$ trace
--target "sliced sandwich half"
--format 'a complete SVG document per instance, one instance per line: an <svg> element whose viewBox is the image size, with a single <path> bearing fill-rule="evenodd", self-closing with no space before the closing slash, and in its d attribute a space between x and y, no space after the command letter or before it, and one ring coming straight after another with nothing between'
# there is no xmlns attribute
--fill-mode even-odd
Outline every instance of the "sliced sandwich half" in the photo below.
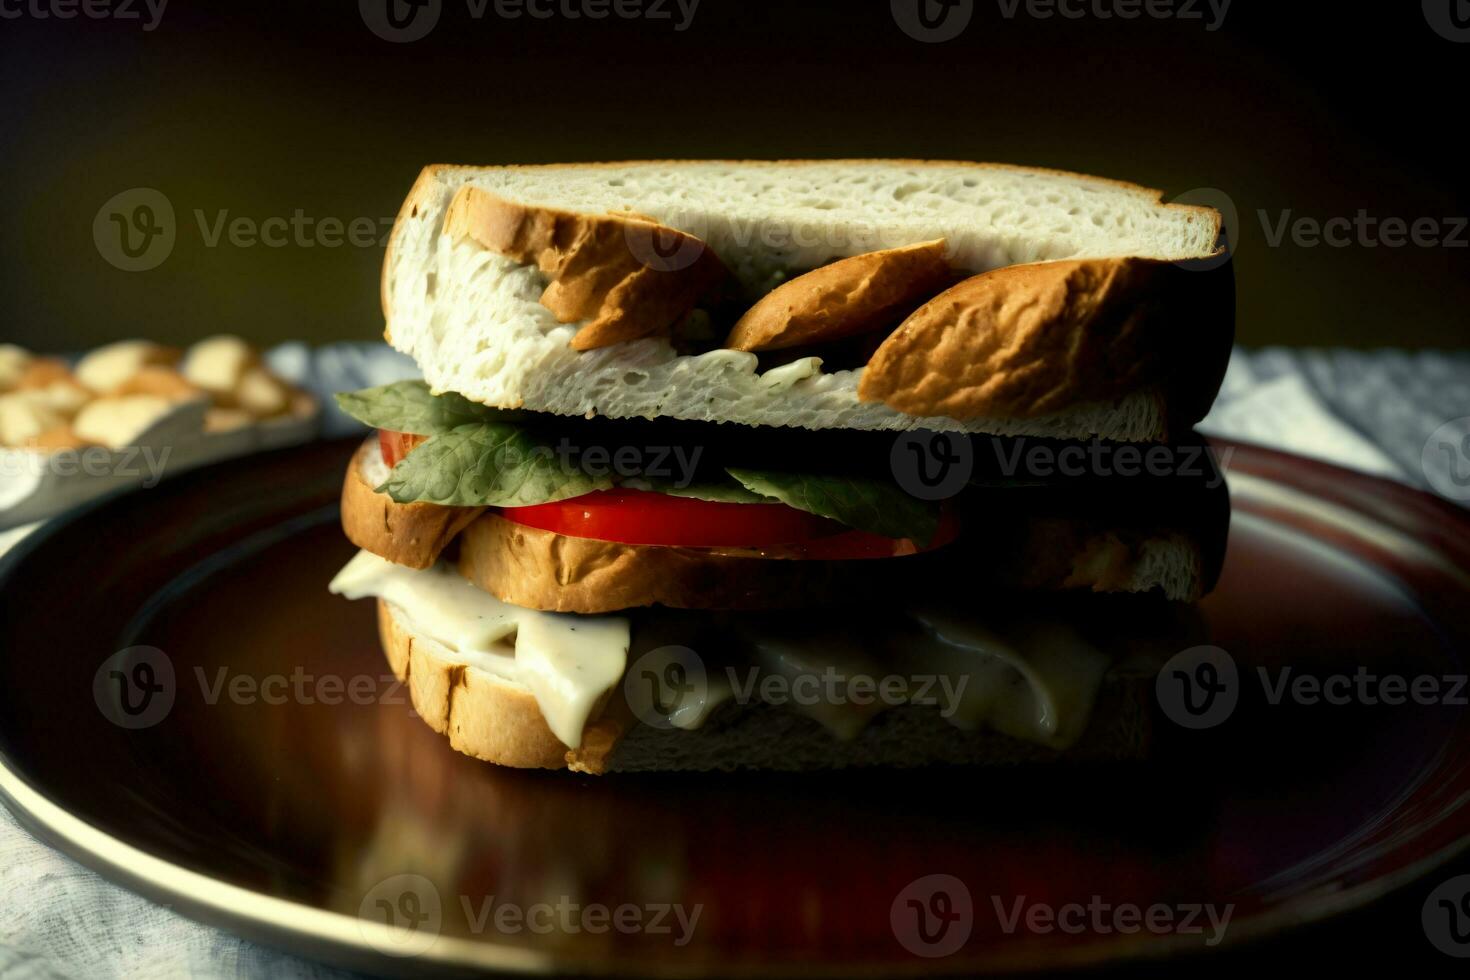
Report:
<svg viewBox="0 0 1470 980"><path fill-rule="evenodd" d="M378 600L381 638L420 715L458 750L498 764L591 771L904 765L1138 756L1147 751L1151 666L1201 638L1189 605L1212 586L1222 557L1229 507L1220 475L1190 429L1215 398L1233 337L1233 289L1214 211L1161 204L1155 191L1073 175L988 165L855 161L831 163L646 163L523 168L428 168L410 193L393 234L383 280L388 337L421 366L426 379L340 396L342 408L379 432L354 457L343 487L343 527L361 552L332 583L333 592Z"/></svg>

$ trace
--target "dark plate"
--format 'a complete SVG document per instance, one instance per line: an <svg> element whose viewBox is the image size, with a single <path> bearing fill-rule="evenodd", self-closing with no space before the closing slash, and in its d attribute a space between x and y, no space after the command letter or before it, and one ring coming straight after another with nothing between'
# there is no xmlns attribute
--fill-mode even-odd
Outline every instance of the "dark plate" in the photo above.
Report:
<svg viewBox="0 0 1470 980"><path fill-rule="evenodd" d="M1230 465L1235 520L1223 582L1203 606L1215 640L1241 669L1241 703L1226 723L1196 732L1162 722L1160 758L1146 766L1082 769L600 778L500 769L459 756L409 712L378 651L371 606L327 596L325 583L352 551L336 527L334 503L350 446L338 442L218 466L83 510L42 530L0 565L0 791L37 834L112 878L200 919L311 956L381 971L419 972L432 967L681 974L781 971L855 975L1058 966L1200 950L1212 936L1178 929L1193 903L1234 904L1225 946L1358 906L1430 871L1465 846L1470 828L1470 721L1463 706L1268 703L1256 669L1314 674L1463 676L1470 639L1470 540L1465 513L1409 489L1258 449L1238 446ZM1123 933L1132 919L1103 918L1101 928L1002 927L1017 900L1064 911L1068 903L1170 909L1176 925ZM108 658L133 645L157 646L150 703L132 690L137 715L118 715ZM950 913L950 929L920 939L914 908ZM654 931L661 904L700 912L688 942L671 912ZM519 929L497 909L505 904L531 917ZM949 875L947 895L933 896L928 875ZM417 931L402 934L380 925L391 913ZM133 658L123 677L148 682Z"/></svg>

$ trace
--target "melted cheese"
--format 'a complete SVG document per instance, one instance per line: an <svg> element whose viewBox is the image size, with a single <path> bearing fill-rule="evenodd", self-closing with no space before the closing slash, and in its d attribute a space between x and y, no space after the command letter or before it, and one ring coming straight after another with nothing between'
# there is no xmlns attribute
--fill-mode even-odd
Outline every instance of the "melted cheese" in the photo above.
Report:
<svg viewBox="0 0 1470 980"><path fill-rule="evenodd" d="M552 733L570 748L581 745L583 731L595 707L620 680L626 668L630 626L627 618L547 613L524 609L501 601L466 581L447 565L420 571L396 565L363 550L338 573L328 589L350 599L373 597L386 600L413 630L445 647L466 665L526 688L534 695Z"/></svg>
<svg viewBox="0 0 1470 980"><path fill-rule="evenodd" d="M722 703L768 701L812 717L838 739L855 739L875 716L895 702L872 691L887 678L902 681L900 703L929 704L961 731L985 729L1061 750L1073 745L1087 727L1096 696L1112 660L1069 626L1050 618L1006 615L1003 622L983 623L955 610L921 607L909 610L902 630L874 623L767 626L759 616L742 619L736 629L751 666L740 668L710 665L682 645L679 624L654 618L639 629L639 661L650 650L665 662L682 661L686 674L698 671L701 681L682 694L666 716L674 728L699 728ZM499 601L443 565L423 571L397 566L365 551L358 554L332 581L330 591L354 599L372 596L388 601L413 629L450 650L460 662L531 691L556 738L572 747L580 745L586 723L627 671L630 629L627 618L536 612ZM844 686L857 677L867 682L866 694L856 697ZM802 696L800 685L838 695Z"/></svg>
<svg viewBox="0 0 1470 980"><path fill-rule="evenodd" d="M906 616L915 629L887 630L874 624L843 626L831 624L766 626L758 617L742 620L736 631L753 664L742 668L705 665L685 647L670 645L651 651L657 661L644 663L659 672L675 659L683 663L686 677L699 670L701 682L671 693L677 698L666 714L671 725L685 730L700 727L722 704L768 702L810 717L841 741L855 739L878 713L905 702L932 706L947 721L963 731L988 730L1060 750L1072 746L1087 728L1096 696L1113 659L1088 642L1074 628L1056 620L1010 614L993 627L951 610L914 608ZM874 693L885 683L895 684L896 697ZM654 642L666 643L672 639L665 633Z"/></svg>
<svg viewBox="0 0 1470 980"><path fill-rule="evenodd" d="M955 678L959 696L950 720L964 730L988 727L1008 736L1061 749L1071 746L1084 731L1111 658L1085 640L1076 630L1059 621L1040 619L1012 619L1001 633L947 610L917 609L913 614L929 635L931 641L915 645L914 661L930 671ZM961 689L959 678L969 678Z"/></svg>
<svg viewBox="0 0 1470 980"><path fill-rule="evenodd" d="M864 643L864 638L838 630L821 637L747 627L744 632L762 674L780 679L783 703L818 722L837 738L844 740L856 738L871 718L885 707L875 700L867 704L867 697L854 697L841 683L857 677L879 678L894 671L879 664L871 656L871 643ZM811 697L812 692L828 678L839 679L822 697ZM763 688L758 684L751 690L747 678L746 687L758 695ZM805 680L806 692L800 688Z"/></svg>

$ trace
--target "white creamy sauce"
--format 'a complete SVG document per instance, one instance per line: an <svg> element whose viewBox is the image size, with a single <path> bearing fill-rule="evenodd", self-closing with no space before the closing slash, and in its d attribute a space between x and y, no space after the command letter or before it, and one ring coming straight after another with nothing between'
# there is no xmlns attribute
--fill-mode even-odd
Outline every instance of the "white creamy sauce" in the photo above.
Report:
<svg viewBox="0 0 1470 980"><path fill-rule="evenodd" d="M660 688L657 695L663 703L666 721L673 727L688 731L701 728L715 710L733 697L734 692L727 677L722 671L706 668L704 661L694 650L676 643L664 643L668 639L688 639L677 634L670 636L655 623L635 637L633 661L641 672L650 672L655 677L669 677L674 666L678 666L680 676L686 679L686 686L672 689ZM641 684L644 678L634 678L630 683Z"/></svg>
<svg viewBox="0 0 1470 980"><path fill-rule="evenodd" d="M787 364L768 370L760 375L760 383L769 388L778 389L787 388L796 383L819 374L823 360L815 355L797 359Z"/></svg>
<svg viewBox="0 0 1470 980"><path fill-rule="evenodd" d="M1015 738L1064 750L1087 728L1095 698L1112 660L1067 624L1047 618L1006 615L1005 622L987 626L955 611L919 607L908 611L915 628L895 634L855 625L846 629L779 631L763 626L758 616L742 620L736 632L751 661L745 668L706 663L680 643L680 628L655 620L640 629L638 655L654 652L668 662L686 659L685 675L702 677L668 712L669 722L684 730L699 728L722 703L768 701L812 717L840 740L855 739L876 714L897 703L933 705L949 723L966 732L987 728ZM354 599L372 596L389 602L414 630L448 648L466 665L526 688L534 695L554 735L570 747L579 746L588 720L622 679L629 660L630 626L627 618L536 612L502 602L468 582L446 564L422 571L399 566L363 551L332 580L330 591Z"/></svg>
<svg viewBox="0 0 1470 980"><path fill-rule="evenodd" d="M370 486L376 488L387 482L392 470L387 464L382 454L380 443L374 438L370 451L363 456L359 464L360 474L365 482Z"/></svg>
<svg viewBox="0 0 1470 980"><path fill-rule="evenodd" d="M965 732L987 728L1014 738L1058 749L1070 747L1084 732L1110 659L1066 623L1012 616L1000 631L953 612L918 608L908 614L923 630L890 635L854 630L825 631L817 638L763 632L758 626L743 625L740 631L760 676L752 679L748 668L710 668L705 685L673 708L669 719L679 728L697 727L726 700L769 700L766 691L775 691L774 702L816 720L839 740L855 739L877 713L902 703L932 706L949 722ZM801 693L798 678L807 678L806 696ZM768 676L779 679L773 689L765 687Z"/></svg>
<svg viewBox="0 0 1470 980"><path fill-rule="evenodd" d="M415 631L449 649L466 665L527 688L533 694L553 734L570 747L579 746L591 712L621 678L626 667L630 625L626 618L545 613L506 604L468 582L446 564L420 571L397 565L363 550L334 577L329 591L353 599L375 597L388 601Z"/></svg>
<svg viewBox="0 0 1470 980"><path fill-rule="evenodd" d="M771 634L757 629L745 629L744 633L757 664L764 675L779 678L781 683L775 688L784 704L822 724L833 736L845 741L856 738L871 718L885 707L874 697L869 704L867 694L848 690L848 684L857 677L879 678L894 672L891 666L885 668L871 654L872 646L859 637L835 631L814 642L810 637ZM820 697L811 697L819 687L823 689ZM752 692L759 694L762 689L758 683Z"/></svg>
<svg viewBox="0 0 1470 980"><path fill-rule="evenodd" d="M912 612L933 640L915 645L911 661L952 677L968 677L950 720L965 730L989 727L1005 735L1061 749L1072 745L1085 730L1098 691L1112 659L1063 622L1036 618L1014 619L999 633L947 610L920 608Z"/></svg>

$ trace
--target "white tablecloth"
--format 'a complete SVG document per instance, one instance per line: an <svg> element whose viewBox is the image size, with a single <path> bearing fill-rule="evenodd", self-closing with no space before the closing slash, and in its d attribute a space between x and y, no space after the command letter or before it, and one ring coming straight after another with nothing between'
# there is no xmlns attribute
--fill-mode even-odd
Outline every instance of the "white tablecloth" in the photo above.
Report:
<svg viewBox="0 0 1470 980"><path fill-rule="evenodd" d="M1427 439L1448 422L1460 436L1470 432L1470 354L1269 350L1236 352L1219 403L1201 428L1208 433L1270 445L1424 487L1432 485L1457 463L1470 473L1470 461L1448 452L1424 453ZM34 840L0 809L0 979L65 977L108 978L191 976L230 978L334 978L348 975L291 957L197 924L113 885ZM337 345L317 350L295 343L270 352L275 369L318 392L329 405L331 393L413 376L412 363L381 345ZM351 431L351 421L335 415L325 423L328 434ZM0 553L13 544L27 529L0 534Z"/></svg>

